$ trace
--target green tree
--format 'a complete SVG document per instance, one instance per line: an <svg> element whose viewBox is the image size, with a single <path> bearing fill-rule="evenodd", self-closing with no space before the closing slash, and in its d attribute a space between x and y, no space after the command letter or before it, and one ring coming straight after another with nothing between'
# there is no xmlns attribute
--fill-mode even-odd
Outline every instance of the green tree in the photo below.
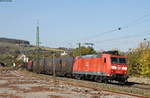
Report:
<svg viewBox="0 0 150 98"><path fill-rule="evenodd" d="M85 55L90 54L95 54L97 52L91 47L89 47L81 46L79 50L79 48L75 48L71 54L73 56Z"/></svg>

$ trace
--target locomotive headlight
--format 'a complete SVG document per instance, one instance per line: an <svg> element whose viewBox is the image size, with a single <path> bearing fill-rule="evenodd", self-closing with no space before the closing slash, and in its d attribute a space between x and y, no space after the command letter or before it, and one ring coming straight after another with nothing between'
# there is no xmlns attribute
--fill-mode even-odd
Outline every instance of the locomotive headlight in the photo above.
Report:
<svg viewBox="0 0 150 98"><path fill-rule="evenodd" d="M122 70L127 70L127 67L122 67Z"/></svg>
<svg viewBox="0 0 150 98"><path fill-rule="evenodd" d="M117 69L117 67L115 66L110 67L113 69Z"/></svg>

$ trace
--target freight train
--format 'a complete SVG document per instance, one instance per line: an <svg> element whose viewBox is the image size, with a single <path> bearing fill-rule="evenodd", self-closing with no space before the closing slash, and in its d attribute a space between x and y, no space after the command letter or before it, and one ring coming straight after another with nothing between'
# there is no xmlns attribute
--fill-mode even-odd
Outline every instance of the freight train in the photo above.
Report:
<svg viewBox="0 0 150 98"><path fill-rule="evenodd" d="M31 59L26 66L28 70L38 73L49 74L47 75L52 75L54 71L54 65L55 67L55 72L56 76L71 77L71 78L80 79L88 79L93 80L99 82L103 82L107 83L108 82L117 81L120 83L126 83L128 78L128 70L127 72L128 66L126 62L127 57L125 56L115 55L107 53L102 53L104 54L90 55L81 56L73 57L68 57L50 58L45 58L41 59L38 61L33 61L32 63Z"/></svg>

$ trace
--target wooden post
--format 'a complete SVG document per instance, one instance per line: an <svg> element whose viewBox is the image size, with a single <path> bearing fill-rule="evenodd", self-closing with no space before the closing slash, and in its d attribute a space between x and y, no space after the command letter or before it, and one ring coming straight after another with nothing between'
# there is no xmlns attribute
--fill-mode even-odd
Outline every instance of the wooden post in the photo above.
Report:
<svg viewBox="0 0 150 98"><path fill-rule="evenodd" d="M56 84L56 75L55 66L56 68L55 63L55 54L54 52L52 57L53 59L52 63L53 61L53 80L55 86Z"/></svg>

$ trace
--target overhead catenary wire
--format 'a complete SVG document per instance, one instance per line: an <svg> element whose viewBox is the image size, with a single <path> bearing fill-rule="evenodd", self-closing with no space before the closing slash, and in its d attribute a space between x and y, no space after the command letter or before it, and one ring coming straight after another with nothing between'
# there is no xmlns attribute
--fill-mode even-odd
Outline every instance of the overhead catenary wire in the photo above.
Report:
<svg viewBox="0 0 150 98"><path fill-rule="evenodd" d="M84 38L79 39L79 38L75 40L71 40L67 41L69 40L59 42L55 42L59 44L60 43L65 43L62 45L66 44L67 46L69 42L69 44L73 43L72 44L71 46L73 46L73 44L78 43L82 43L89 42L96 43L103 42L104 43L110 41L116 40L120 40L125 38L136 37L139 35L140 36L144 35L142 34L129 35L120 37L115 37L111 39L102 40L100 39L102 41L95 41L95 42L91 40L95 39L94 40L97 38L102 37L106 34L111 34L118 31L123 31L121 30L127 29L131 27L135 26L148 21L150 19L146 19L149 18L150 14L150 13L149 13L144 15L140 17L139 17L132 21L122 26L120 26L114 29L110 30L100 33L94 34L96 35L88 36L89 37L85 36Z"/></svg>
<svg viewBox="0 0 150 98"><path fill-rule="evenodd" d="M106 48L110 46L110 44L107 44L105 43L108 42L112 42L114 43L111 43L111 45L113 45L115 48L114 49L118 49L118 46L124 46L122 47L123 49L125 45L129 45L127 46L131 45L132 45L132 46L129 47L131 48L133 46L133 43L136 44L137 45L140 43L141 41L141 40L137 42L140 42L139 43L136 43L137 41L137 40L130 41L133 40L131 38L134 38L132 37L137 38L142 37L142 39L143 40L146 38L144 37L149 38L145 36L147 36L150 35L150 29L149 32L148 30L146 34L136 34L128 36L123 36L117 39L111 39L110 41L110 39L106 41L106 39L103 43L102 41L98 43L101 43L96 45L99 46L100 46L104 48L105 47ZM114 42L112 41L116 41L118 42ZM131 39L132 40L128 40L130 39ZM135 43L134 42L132 41L135 41ZM145 33L144 31L143 33ZM121 41L121 45L120 43ZM111 48L113 49L113 47Z"/></svg>
<svg viewBox="0 0 150 98"><path fill-rule="evenodd" d="M126 50L133 48L133 46L134 46L138 47L136 46L140 44L139 43L143 40L136 41L138 40L131 40L133 41L129 40L123 40L122 39L121 44L116 42L111 43L112 46L109 45L111 44L105 44L107 43L103 44L99 44L96 46L100 46L102 50L103 49L108 49L106 48L112 49L118 49L122 48L123 49L124 48ZM124 46L131 46L129 47L128 48L128 49ZM138 42L138 43L137 44L137 42ZM110 48L110 47L111 47L112 48Z"/></svg>
<svg viewBox="0 0 150 98"><path fill-rule="evenodd" d="M123 28L119 27L117 28L103 32L103 33L98 34L85 38L88 39L94 38L105 35L106 34L112 33L118 31L122 29Z"/></svg>
<svg viewBox="0 0 150 98"><path fill-rule="evenodd" d="M149 16L150 16L150 13L146 13L148 14L144 14L144 15L139 17L132 21L128 23L121 27L123 28L127 28L134 25L137 25L139 21L140 21Z"/></svg>
<svg viewBox="0 0 150 98"><path fill-rule="evenodd" d="M148 13L138 18L136 18L136 19L132 21L127 24L126 24L123 26L118 27L118 29L115 29L109 32L105 32L98 35L103 36L105 34L112 33L116 31L117 31L129 28L129 27L143 23L148 21L149 20L150 20L150 19L145 20L142 19L144 19L149 16L150 16L150 13ZM96 35L95 38L100 36ZM142 20L144 21L141 21ZM138 23L139 22L141 23ZM91 38L92 38L92 37L91 36ZM88 38L88 40L89 40L89 39Z"/></svg>
<svg viewBox="0 0 150 98"><path fill-rule="evenodd" d="M121 26L117 28L103 32L104 33L99 33L95 35L87 37L85 37L79 40L85 41L86 40L90 41L88 40L93 39L100 37L104 36L102 35L113 33L121 30L126 29L133 26L146 22L147 22L147 20L141 21L142 20L150 16L150 13L148 13L144 15L140 17L139 17L132 21L128 23L123 26ZM78 40L80 39L76 40L73 40L60 42L63 43L68 43L72 42L73 44L73 42L77 43L78 42L82 42ZM138 23L139 22L141 23Z"/></svg>
<svg viewBox="0 0 150 98"><path fill-rule="evenodd" d="M150 13L149 13L147 14L146 14L138 18L137 18L129 23L121 27L119 27L120 30L129 28L130 27L143 23L148 21L149 20L150 20L150 19L145 20L142 20L150 16ZM144 35L142 34L133 34L135 35L130 35L119 37L117 37L110 39L98 41L94 42L94 41L91 42L96 43L101 42L101 44L109 41L118 40L125 39L126 38L127 39L133 37L139 37ZM106 33L102 33L101 37L102 36L105 34L108 34ZM107 32L110 33L114 33L112 32ZM149 34L145 34L148 35L150 34L150 33L147 33ZM98 37L97 35L95 38ZM116 31L118 31L117 29ZM144 31L143 33L145 33ZM89 39L88 38L88 40L89 40Z"/></svg>
<svg viewBox="0 0 150 98"><path fill-rule="evenodd" d="M147 35L150 35L150 30L148 30L148 31L140 33L141 34L135 34L124 36L114 38L110 39L103 40L99 41L95 41L94 43L104 42L117 40L128 39L134 37L139 37ZM144 33L146 34L143 34Z"/></svg>
<svg viewBox="0 0 150 98"><path fill-rule="evenodd" d="M118 28L106 31L102 33L88 37L84 38L81 39L80 40L78 39L75 41L76 40L63 41L59 42L62 43L70 43L73 42L71 43L75 42L77 43L81 42L79 41L85 39L89 39L97 37L101 35L101 36L106 34L115 32L122 29L123 28L119 27Z"/></svg>

